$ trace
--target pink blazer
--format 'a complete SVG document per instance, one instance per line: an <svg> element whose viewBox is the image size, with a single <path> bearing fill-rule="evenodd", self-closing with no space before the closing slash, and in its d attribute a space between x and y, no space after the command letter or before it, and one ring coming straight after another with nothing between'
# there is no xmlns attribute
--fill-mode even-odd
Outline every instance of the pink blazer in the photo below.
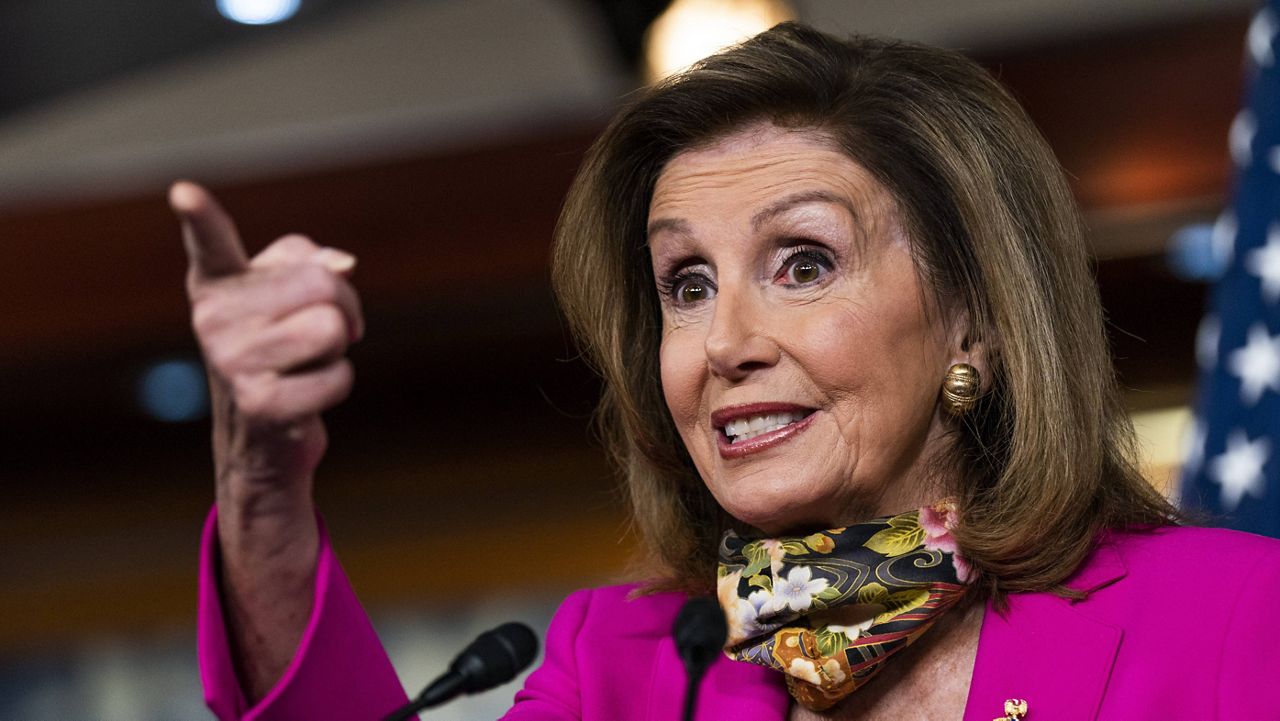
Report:
<svg viewBox="0 0 1280 721"><path fill-rule="evenodd" d="M963 721L989 721L1002 716L1003 701L1014 696L1029 701L1028 721L1247 720L1280 719L1280 696L1274 688L1280 676L1280 541L1217 529L1169 528L1147 533L1111 533L1067 585L1090 594L1077 603L1048 594L1015 595L1005 616L987 607ZM611 587L574 592L562 605L547 630L545 661L516 695L509 721L627 721L679 719L685 679L669 633L683 598L672 593L626 600L631 587ZM217 588L215 526L211 517L203 536L200 591L199 652L207 703L222 721L356 721L379 718L407 700L387 658L325 538L320 552L315 606L297 654L279 684L257 705L248 706L234 676ZM698 719L784 720L790 702L777 672L722 658L712 665L700 692Z"/></svg>

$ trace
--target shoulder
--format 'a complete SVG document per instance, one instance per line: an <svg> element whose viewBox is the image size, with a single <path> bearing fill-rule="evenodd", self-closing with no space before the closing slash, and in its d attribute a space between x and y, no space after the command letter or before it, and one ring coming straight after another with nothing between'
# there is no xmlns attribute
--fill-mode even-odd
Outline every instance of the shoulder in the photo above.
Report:
<svg viewBox="0 0 1280 721"><path fill-rule="evenodd" d="M1186 717L1267 718L1270 698L1255 691L1280 673L1274 650L1280 643L1280 625L1276 625L1272 598L1280 586L1280 540L1230 530L1193 527L1170 527L1109 533L1094 555L1101 558L1110 549L1121 561L1124 575L1112 586L1101 589L1076 606L1082 612L1121 631L1124 639L1111 676L1113 685L1126 691L1130 701L1141 698L1148 704L1181 704ZM1183 668L1188 650L1193 649L1195 673L1188 675L1174 672ZM1161 692L1148 699L1140 691L1155 689Z"/></svg>
<svg viewBox="0 0 1280 721"><path fill-rule="evenodd" d="M1269 554L1280 554L1280 539L1230 529L1192 526L1165 526L1108 531L1103 540L1135 550L1148 549L1212 552L1239 550Z"/></svg>
<svg viewBox="0 0 1280 721"><path fill-rule="evenodd" d="M1236 577L1270 567L1280 567L1280 540L1228 529L1181 526L1109 532L1102 540L1099 548L1113 547L1121 557L1128 574L1147 580L1164 575L1199 575L1207 573L1221 579L1224 575Z"/></svg>
<svg viewBox="0 0 1280 721"><path fill-rule="evenodd" d="M1156 623L1165 615L1186 613L1199 618L1211 613L1222 623L1240 609L1263 600L1266 596L1250 590L1280 585L1280 540L1224 529L1178 526L1107 532L1075 577L1089 581L1078 585L1068 580L1067 586L1088 591L1088 602L1079 606L1123 621L1122 626Z"/></svg>

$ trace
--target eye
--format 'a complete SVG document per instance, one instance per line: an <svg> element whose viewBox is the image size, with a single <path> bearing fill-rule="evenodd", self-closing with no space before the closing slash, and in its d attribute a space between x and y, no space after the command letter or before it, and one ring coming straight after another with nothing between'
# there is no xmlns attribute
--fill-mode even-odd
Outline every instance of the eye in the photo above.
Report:
<svg viewBox="0 0 1280 721"><path fill-rule="evenodd" d="M791 285L808 285L820 280L831 268L830 261L820 253L810 250L800 250L792 255L785 261L777 279Z"/></svg>
<svg viewBox="0 0 1280 721"><path fill-rule="evenodd" d="M710 295L710 290L705 284L700 282L695 279L690 279L680 284L677 291L678 301L682 303L695 303L707 299Z"/></svg>
<svg viewBox="0 0 1280 721"><path fill-rule="evenodd" d="M715 294L715 287L707 277L697 272L686 272L677 275L665 283L664 293L678 306L692 305L711 299Z"/></svg>
<svg viewBox="0 0 1280 721"><path fill-rule="evenodd" d="M820 277L821 269L817 263L807 260L799 260L791 265L789 276L793 281L802 284L811 282L816 280Z"/></svg>

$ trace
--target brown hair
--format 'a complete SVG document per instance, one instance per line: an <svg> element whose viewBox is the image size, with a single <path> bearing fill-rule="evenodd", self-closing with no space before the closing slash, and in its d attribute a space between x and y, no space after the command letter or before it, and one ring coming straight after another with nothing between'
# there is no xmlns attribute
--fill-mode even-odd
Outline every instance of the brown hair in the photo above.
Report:
<svg viewBox="0 0 1280 721"><path fill-rule="evenodd" d="M844 41L789 22L720 53L642 93L614 119L591 149L569 193L557 230L552 276L559 300L587 357L605 380L599 412L607 442L625 476L637 528L666 586L705 591L713 582L718 538L731 521L707 491L685 451L663 400L658 364L661 316L645 238L649 200L663 165L680 151L707 144L760 121L821 133L869 171L895 197L922 283L940 301L968 311L970 337L985 344L991 389L955 432L954 451L946 459L963 519L956 539L978 573L978 591L1001 598L1005 592L1055 590L1082 561L1102 528L1169 523L1178 514L1136 471L1132 428L1123 409L1111 364L1099 301L1074 201L1053 154L1014 99L980 66L959 54L913 43L856 36Z"/></svg>

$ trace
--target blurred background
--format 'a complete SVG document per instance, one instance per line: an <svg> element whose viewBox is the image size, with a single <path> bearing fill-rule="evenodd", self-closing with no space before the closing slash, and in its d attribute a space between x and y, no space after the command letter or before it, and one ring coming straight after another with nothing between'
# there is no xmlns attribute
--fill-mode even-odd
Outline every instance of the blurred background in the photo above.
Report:
<svg viewBox="0 0 1280 721"><path fill-rule="evenodd" d="M351 353L359 378L351 400L329 415L333 441L318 481L319 498L337 548L411 690L433 677L473 633L513 617L540 627L568 590L622 578L632 542L613 477L587 422L599 385L574 352L550 297L547 265L550 237L562 197L586 147L627 93L646 81L645 28L668 4L657 0L303 0L258 3L206 0L2 0L0 4L0 573L0 719L206 719L193 656L197 533L213 498L204 389L183 292L185 260L163 193L174 178L208 183L237 220L250 251L295 230L355 253L369 331ZM1120 374L1145 443L1150 478L1169 489L1195 390L1195 338L1206 297L1211 228L1230 191L1229 128L1242 100L1244 42L1255 3L1237 0L792 0L793 16L827 31L885 34L959 48L981 61L1012 88L1056 149L1086 214ZM494 718L510 701L509 687L432 718ZM702 19L691 34L713 34L717 21Z"/></svg>

